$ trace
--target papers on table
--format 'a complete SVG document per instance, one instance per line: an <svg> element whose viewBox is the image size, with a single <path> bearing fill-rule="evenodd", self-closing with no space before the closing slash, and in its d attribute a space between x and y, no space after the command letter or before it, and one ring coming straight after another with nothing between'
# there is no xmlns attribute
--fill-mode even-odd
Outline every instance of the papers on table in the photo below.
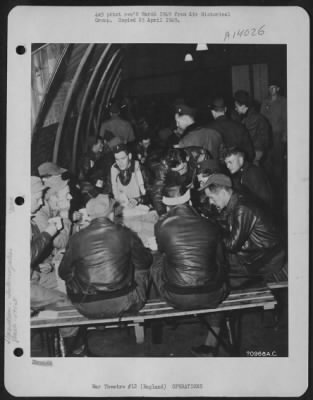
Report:
<svg viewBox="0 0 313 400"><path fill-rule="evenodd" d="M132 217L137 216L144 215L149 213L149 207L141 204L133 208L125 207L123 209L123 216L128 217Z"/></svg>
<svg viewBox="0 0 313 400"><path fill-rule="evenodd" d="M158 216L156 211L149 211L148 207L143 205L139 205L133 209L128 210L132 212L123 213L123 224L138 234L142 241L144 245L152 250L157 250L157 248L154 233L154 225L158 220Z"/></svg>

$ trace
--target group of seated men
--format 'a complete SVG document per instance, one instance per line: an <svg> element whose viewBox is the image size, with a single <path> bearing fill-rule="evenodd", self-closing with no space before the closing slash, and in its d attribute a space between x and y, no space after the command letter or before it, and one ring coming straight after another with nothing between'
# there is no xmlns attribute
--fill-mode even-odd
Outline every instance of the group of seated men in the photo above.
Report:
<svg viewBox="0 0 313 400"><path fill-rule="evenodd" d="M65 170L49 162L38 167L39 176L31 176L31 224L32 230L31 253L31 307L33 311L72 303L80 313L89 318L102 318L122 315L127 312L140 310L148 299L151 280L160 297L176 308L184 309L215 307L226 297L230 290L264 282L274 273L282 268L286 260L285 244L271 212L272 203L271 188L260 167L249 161L246 151L236 147L223 147L224 166L220 164L220 152L214 158L206 148L198 146L169 148L164 157L158 158L152 153L144 158L150 165L149 179L140 161L133 158L127 143L116 143L110 147L110 140L106 142L112 160L102 168L106 170L106 186L102 175L96 175L101 168L94 168L102 157L103 141L96 137L91 143L89 156L84 159L84 168L80 177L82 186L87 179L95 191L89 190L83 201L89 219L82 224L82 213L77 211L70 213L71 199L69 180L64 178ZM159 219L155 226L155 236L158 250L154 254L146 247L135 233L115 220L114 216L118 208L133 208L143 202L158 212ZM213 353L216 345L215 335L208 334L205 345L194 349L194 354ZM214 315L208 319L211 326L218 335L221 319ZM78 331L65 329L64 337L74 336ZM53 261L62 252L60 266ZM61 280L65 282L65 290Z"/></svg>

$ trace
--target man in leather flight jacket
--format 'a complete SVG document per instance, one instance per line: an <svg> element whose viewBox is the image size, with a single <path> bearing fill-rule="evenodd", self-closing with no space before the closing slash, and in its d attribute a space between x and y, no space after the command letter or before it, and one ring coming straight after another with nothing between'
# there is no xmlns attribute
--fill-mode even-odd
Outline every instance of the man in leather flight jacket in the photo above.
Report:
<svg viewBox="0 0 313 400"><path fill-rule="evenodd" d="M168 185L164 190L163 203L168 207L168 212L155 224L155 233L158 249L162 256L162 261L152 267L152 275L157 288L162 296L168 303L177 308L186 309L197 307L216 307L225 295L224 281L225 277L225 267L223 254L219 238L218 227L208 220L200 216L194 208L188 204L190 199L190 191L181 185L177 185L173 182L172 186Z"/></svg>
<svg viewBox="0 0 313 400"><path fill-rule="evenodd" d="M87 203L86 208L91 220L90 224L70 238L68 248L59 267L59 275L66 282L67 294L79 312L88 317L97 318L103 318L113 316L119 316L128 311L137 311L145 305L148 281L149 269L152 262L152 256L149 249L145 248L138 236L126 227L114 223L108 218L112 211L113 201L106 195L101 194Z"/></svg>
<svg viewBox="0 0 313 400"><path fill-rule="evenodd" d="M168 212L158 222L155 227L156 239L161 256L155 260L152 270L152 277L161 297L175 308L184 309L216 307L226 297L228 290L225 281L226 272L225 263L218 227L212 222L200 216L194 208L189 205L190 193L184 185L172 183L168 183L164 190L163 202L167 207ZM206 340L206 348L216 350L217 341L216 337L219 335L222 317L221 313L211 313L206 319L215 334L209 333ZM198 348L191 348L192 352L197 355Z"/></svg>
<svg viewBox="0 0 313 400"><path fill-rule="evenodd" d="M209 199L211 204L215 205L220 214L218 220L223 230L223 240L229 265L229 280L231 288L240 288L264 280L272 274L280 270L284 265L286 256L280 233L275 225L273 219L267 211L247 196L243 194L239 194L232 189L232 184L230 178L224 174L216 173L211 175L201 188Z"/></svg>

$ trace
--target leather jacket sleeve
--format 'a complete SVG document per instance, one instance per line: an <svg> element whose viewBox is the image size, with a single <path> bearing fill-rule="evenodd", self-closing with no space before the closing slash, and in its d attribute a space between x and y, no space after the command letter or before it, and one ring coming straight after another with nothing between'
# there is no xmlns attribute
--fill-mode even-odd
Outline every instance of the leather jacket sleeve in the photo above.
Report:
<svg viewBox="0 0 313 400"><path fill-rule="evenodd" d="M232 218L230 226L230 231L224 238L224 244L227 250L231 252L236 252L240 250L249 237L251 231L256 221L256 217L251 210L245 207L241 206L236 210L235 214Z"/></svg>
<svg viewBox="0 0 313 400"><path fill-rule="evenodd" d="M49 245L51 244L52 238L47 232L41 232L33 238L32 237L31 244L31 267L35 267L40 261L42 255Z"/></svg>
<svg viewBox="0 0 313 400"><path fill-rule="evenodd" d="M227 273L227 263L223 246L221 239L220 237L220 239L217 243L216 252L216 262L218 269L217 276L218 274L218 279L223 280L225 280Z"/></svg>
<svg viewBox="0 0 313 400"><path fill-rule="evenodd" d="M73 275L72 266L73 260L72 251L71 238L68 244L68 247L65 253L59 266L58 273L60 278L66 281L68 281L71 276Z"/></svg>
<svg viewBox="0 0 313 400"><path fill-rule="evenodd" d="M131 260L134 266L135 270L135 271L144 270L148 270L152 263L153 259L152 255L149 249L145 248L141 240L137 235L130 232L131 234L130 238L131 242Z"/></svg>
<svg viewBox="0 0 313 400"><path fill-rule="evenodd" d="M168 170L166 166L164 165L160 165L157 174L157 176L151 190L151 198L154 209L157 211L158 215L161 215L166 213L166 208L164 204L162 202L162 193L164 186L165 182L166 174Z"/></svg>
<svg viewBox="0 0 313 400"><path fill-rule="evenodd" d="M154 230L156 240L158 249L159 252L162 253L164 247L162 241L162 235L160 235L160 228L164 220L165 218L166 220L166 215L163 215L158 221L155 225Z"/></svg>

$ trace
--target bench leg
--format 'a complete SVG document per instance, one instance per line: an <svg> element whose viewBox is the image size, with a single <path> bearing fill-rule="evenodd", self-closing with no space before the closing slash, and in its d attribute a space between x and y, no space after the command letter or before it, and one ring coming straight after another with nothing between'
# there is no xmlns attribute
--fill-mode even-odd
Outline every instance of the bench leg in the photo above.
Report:
<svg viewBox="0 0 313 400"><path fill-rule="evenodd" d="M138 322L140 323L134 325L136 339L136 343L139 344L145 343L144 342L144 327L143 323L142 323Z"/></svg>
<svg viewBox="0 0 313 400"><path fill-rule="evenodd" d="M236 321L232 321L232 315L225 315L224 323L225 321L224 332L226 326L227 338L227 343L222 337L222 328L218 336L203 316L198 316L198 318L206 325L208 329L213 335L217 341L217 346L221 345L231 356L238 356L240 349L239 343L240 331L240 314L236 319ZM237 325L235 330L233 325Z"/></svg>
<svg viewBox="0 0 313 400"><path fill-rule="evenodd" d="M57 333L59 344L59 352L61 353L59 353L61 357L66 357L66 350L64 340L61 334L60 333L59 329Z"/></svg>
<svg viewBox="0 0 313 400"><path fill-rule="evenodd" d="M234 338L231 325L230 318L229 316L226 316L225 321L227 331L229 342L232 347L234 346Z"/></svg>
<svg viewBox="0 0 313 400"><path fill-rule="evenodd" d="M63 337L61 336L60 331L58 328L56 328L51 331L52 344L51 342L52 348L53 357L65 357L66 355L66 351Z"/></svg>
<svg viewBox="0 0 313 400"><path fill-rule="evenodd" d="M230 352L228 343L225 342L222 337L222 328L219 333L220 334L217 334L206 319L206 318L201 315L197 315L198 319L204 323L204 324L215 338L217 342L217 348L220 344L227 352Z"/></svg>
<svg viewBox="0 0 313 400"><path fill-rule="evenodd" d="M53 349L54 357L59 357L61 354L60 337L59 331L58 328L55 328L53 331Z"/></svg>
<svg viewBox="0 0 313 400"><path fill-rule="evenodd" d="M232 356L239 356L240 354L240 349L241 327L241 314L242 313L238 312L234 315L226 315L225 320L225 322L227 333L229 344L229 351Z"/></svg>

